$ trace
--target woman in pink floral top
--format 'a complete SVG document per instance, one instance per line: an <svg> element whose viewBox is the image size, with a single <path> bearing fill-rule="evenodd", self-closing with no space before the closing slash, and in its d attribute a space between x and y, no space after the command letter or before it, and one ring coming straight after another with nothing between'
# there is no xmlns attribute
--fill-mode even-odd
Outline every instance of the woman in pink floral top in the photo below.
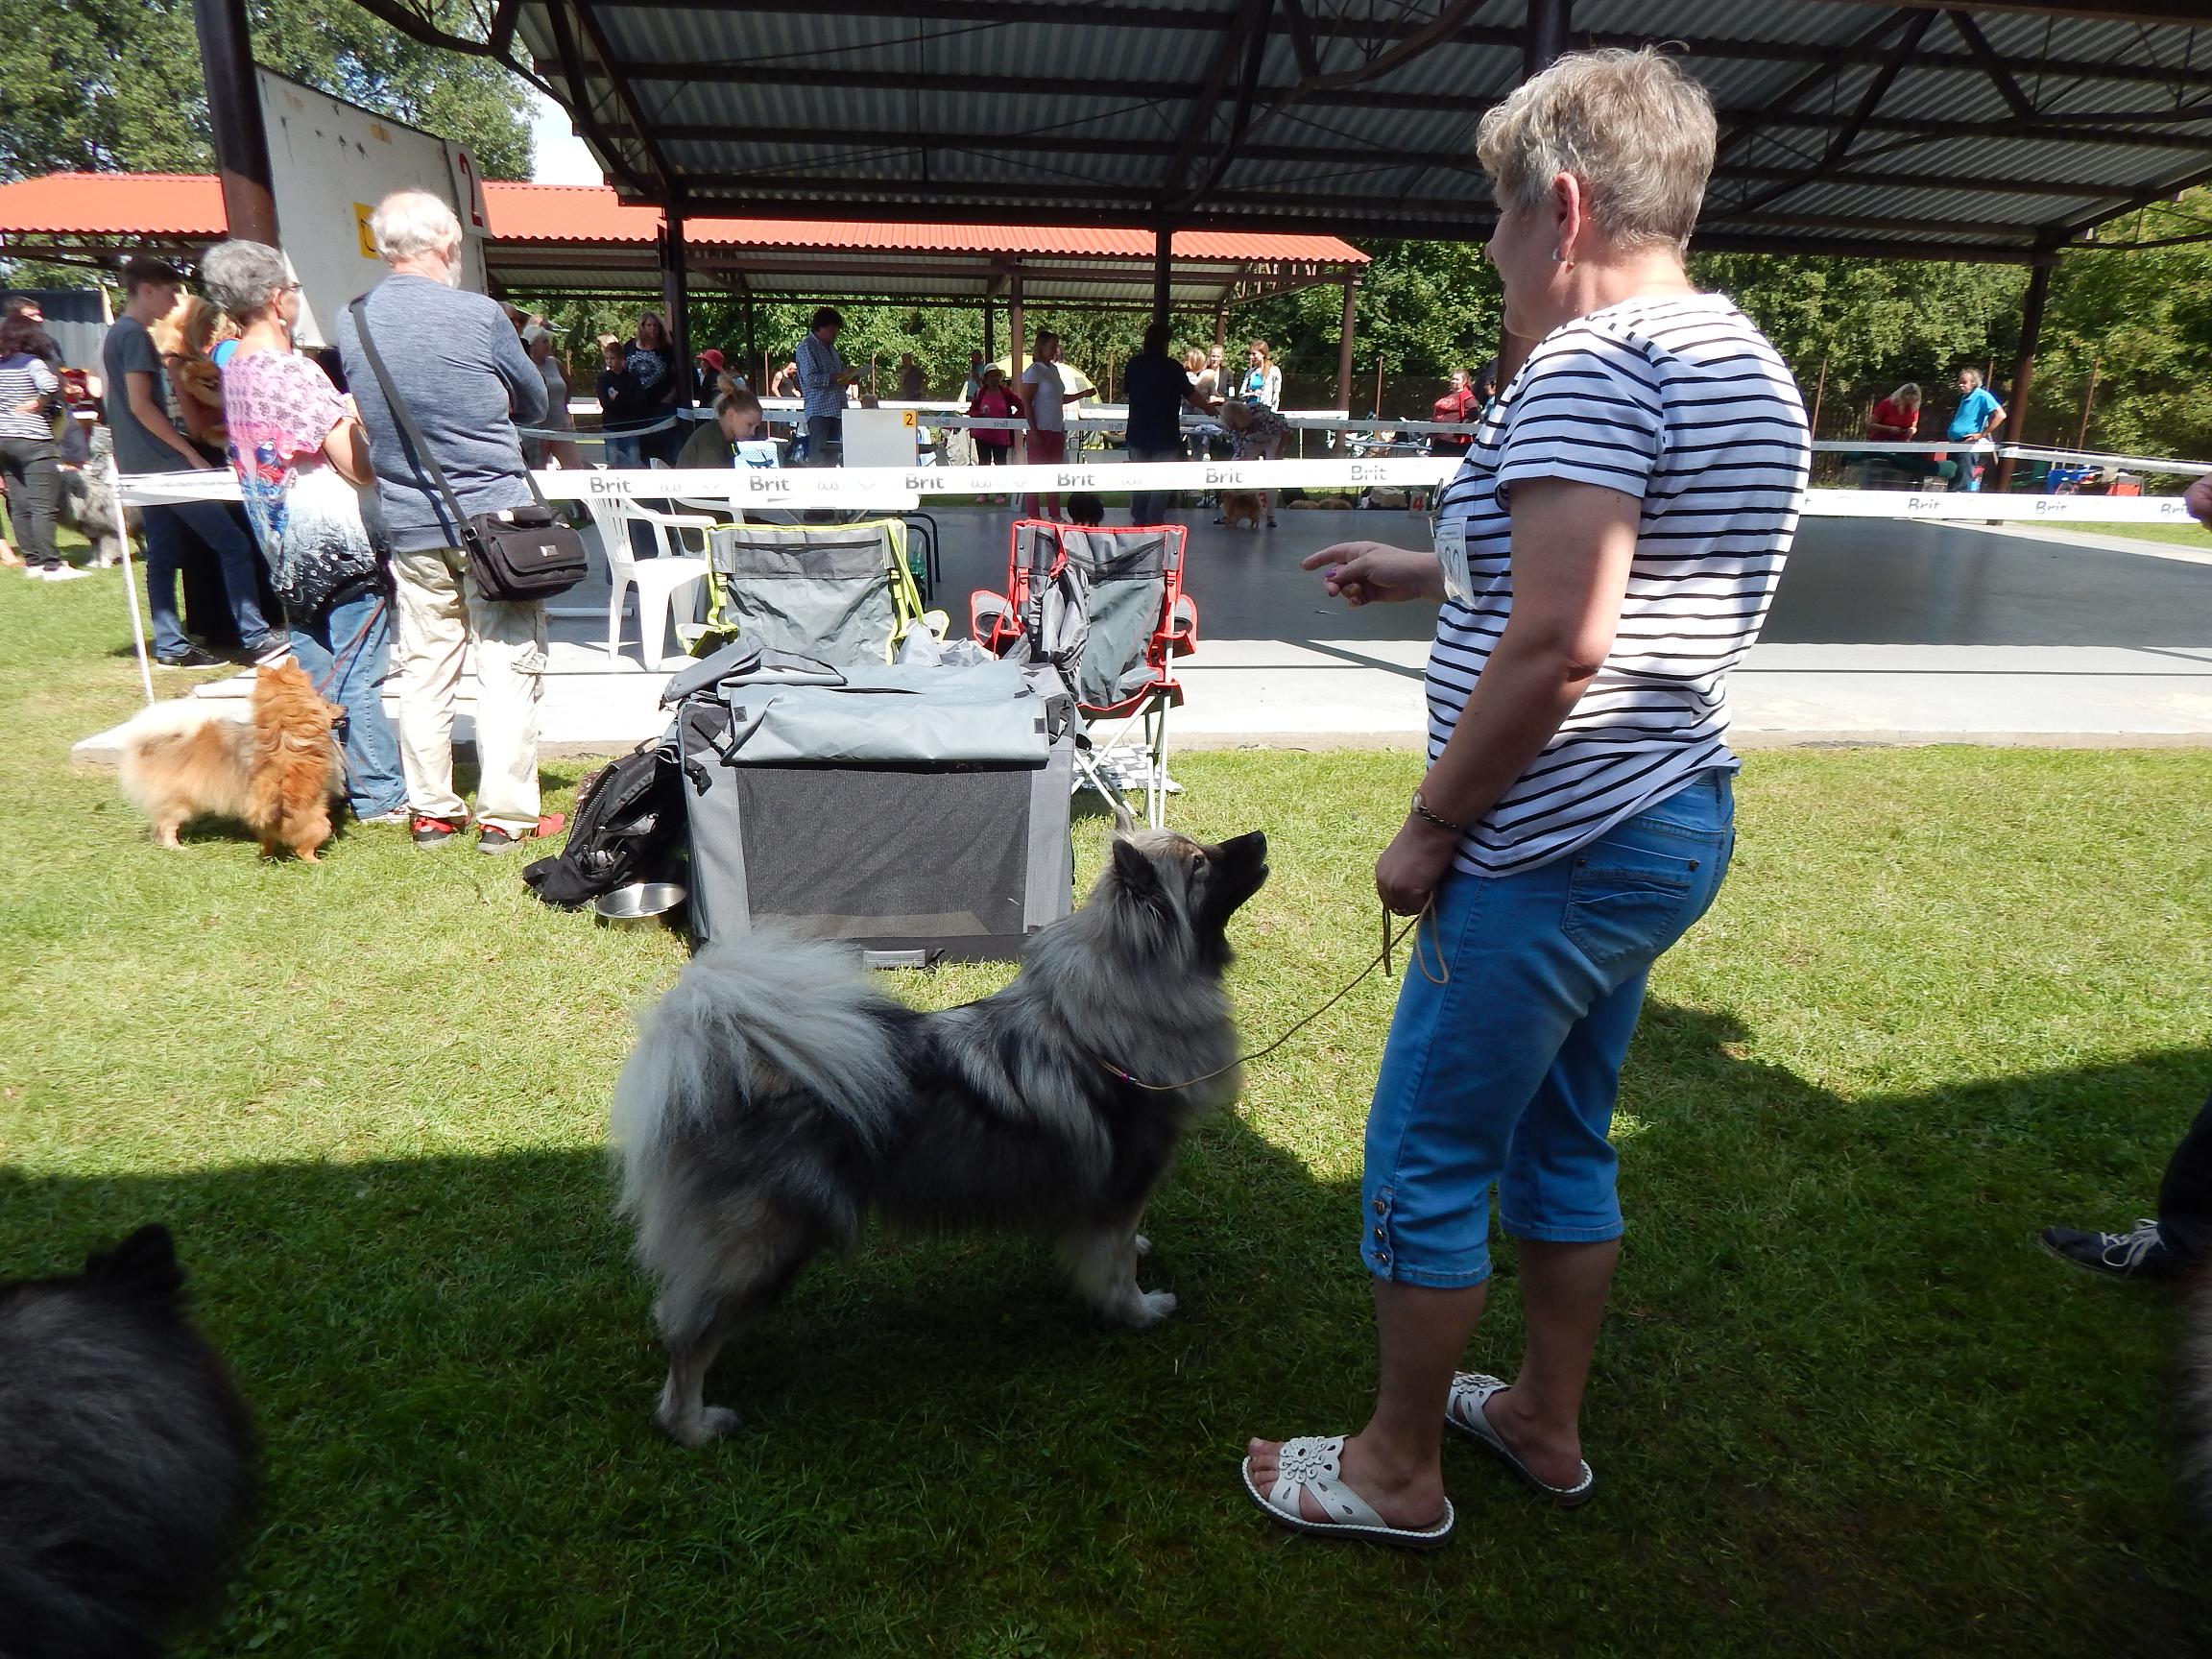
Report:
<svg viewBox="0 0 2212 1659"><path fill-rule="evenodd" d="M372 479L360 421L319 366L294 350L293 334L301 309L300 287L278 251L257 243L232 240L211 249L201 266L204 285L243 328L243 337L222 373L229 462L240 480L247 511L290 623L293 652L328 700L347 709L345 746L348 795L357 819L404 824L406 798L397 737L383 708L380 686L388 673L392 629L386 578L362 510L374 496L355 490Z"/></svg>

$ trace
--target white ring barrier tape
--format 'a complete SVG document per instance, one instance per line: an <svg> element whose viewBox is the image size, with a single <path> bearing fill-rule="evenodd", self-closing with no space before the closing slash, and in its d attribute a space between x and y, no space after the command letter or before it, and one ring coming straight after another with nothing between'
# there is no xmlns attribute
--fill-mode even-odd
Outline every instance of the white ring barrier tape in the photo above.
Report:
<svg viewBox="0 0 2212 1659"><path fill-rule="evenodd" d="M1274 461L988 467L548 469L535 474L547 498L580 500L614 497L720 499L744 508L907 511L926 497L1010 493L1064 495L1077 492L1272 490L1294 486L1310 493L1343 494L1372 488L1431 489L1450 477L1459 464L1454 457L1390 457ZM2192 524L2180 496L2036 495L2008 493L1815 489L1807 494L1805 517L1976 521ZM237 482L228 468L174 473L128 475L121 480L121 498L134 506L241 498Z"/></svg>

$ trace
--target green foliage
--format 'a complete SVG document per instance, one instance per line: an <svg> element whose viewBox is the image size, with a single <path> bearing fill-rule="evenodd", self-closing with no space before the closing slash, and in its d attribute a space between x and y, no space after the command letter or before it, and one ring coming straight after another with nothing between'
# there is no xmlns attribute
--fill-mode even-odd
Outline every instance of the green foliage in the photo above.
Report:
<svg viewBox="0 0 2212 1659"><path fill-rule="evenodd" d="M2212 453L2212 243L2172 248L2079 252L2062 259L2055 277L2032 389L2030 435L2033 441L2072 445L2078 433L2093 360L2099 373L2087 439L2091 449L2200 459ZM2198 189L2177 204L2161 204L2113 228L2117 236L2146 240L2202 233L2212 218L2212 189Z"/></svg>
<svg viewBox="0 0 2212 1659"><path fill-rule="evenodd" d="M1400 414L1427 413L1413 406L1433 397L1454 367L1474 367L1496 353L1503 292L1479 242L1401 241L1375 245L1356 299L1355 384L1366 388L1377 370L1421 383L1384 398ZM1341 289L1326 285L1254 302L1236 311L1231 320L1231 361L1241 364L1243 344L1256 336L1268 339L1275 360L1286 369L1286 406L1323 406L1333 401L1341 326ZM1355 396L1362 410L1374 397L1370 389Z"/></svg>
<svg viewBox="0 0 2212 1659"><path fill-rule="evenodd" d="M16 178L57 170L208 172L214 164L190 0L0 0L0 177ZM487 179L527 179L531 145L520 82L502 67L411 41L351 4L310 0L249 0L256 61L281 74L471 147ZM454 24L465 20L464 0L445 0Z"/></svg>

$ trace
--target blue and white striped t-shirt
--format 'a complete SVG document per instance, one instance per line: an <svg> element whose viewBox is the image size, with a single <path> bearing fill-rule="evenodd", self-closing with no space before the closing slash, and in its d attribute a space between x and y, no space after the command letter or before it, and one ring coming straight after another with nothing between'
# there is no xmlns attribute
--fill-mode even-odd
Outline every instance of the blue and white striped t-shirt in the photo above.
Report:
<svg viewBox="0 0 2212 1659"><path fill-rule="evenodd" d="M0 437L21 440L51 440L55 433L44 402L59 391L60 382L52 368L36 355L24 351L0 360ZM31 404L38 407L18 410L19 406Z"/></svg>
<svg viewBox="0 0 2212 1659"><path fill-rule="evenodd" d="M1725 741L1727 674L1755 641L1779 580L1803 503L1810 463L1808 423L1790 370L1755 325L1721 295L1684 295L1631 300L1565 324L1544 339L1509 388L1486 408L1462 466L1438 497L1438 531L1464 529L1471 596L1442 606L1427 674L1431 762L1441 753L1512 610L1509 493L1519 480L1560 479L1603 486L1642 500L1640 530L1616 638L1604 664L1539 757L1460 841L1455 867L1474 874L1512 874L1567 854L1672 792L1703 769L1738 765Z"/></svg>

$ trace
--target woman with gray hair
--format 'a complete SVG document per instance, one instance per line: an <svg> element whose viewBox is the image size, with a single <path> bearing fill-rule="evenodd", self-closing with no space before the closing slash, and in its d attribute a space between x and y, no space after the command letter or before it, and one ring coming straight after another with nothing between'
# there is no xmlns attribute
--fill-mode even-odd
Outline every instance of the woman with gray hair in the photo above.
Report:
<svg viewBox="0 0 2212 1659"><path fill-rule="evenodd" d="M367 528L357 489L373 483L365 436L355 412L316 363L293 349L302 294L280 252L261 244L237 239L215 246L201 261L202 284L243 333L221 376L229 462L239 479L249 518L287 613L293 653L325 697L347 709L344 746L349 802L364 823L404 823L406 800L397 739L381 703L392 634L386 575Z"/></svg>
<svg viewBox="0 0 2212 1659"><path fill-rule="evenodd" d="M1804 500L1810 436L1791 372L1757 328L1727 299L1695 291L1682 262L1715 155L1716 122L1705 92L1657 53L1603 50L1566 56L1485 114L1477 144L1499 207L1489 253L1503 281L1505 328L1537 344L1517 376L1482 412L1463 465L1439 495L1433 547L1337 544L1304 561L1347 604L1425 600L1440 606L1428 672L1429 768L1375 874L1382 904L1416 921L1419 970L1404 978L1367 1123L1359 1225L1379 1327L1380 1392L1358 1434L1250 1443L1246 1490L1283 1526L1414 1547L1441 1545L1455 1524L1440 1465L1446 1429L1475 1441L1552 1503L1581 1503L1595 1484L1581 1452L1580 1410L1623 1230L1608 1125L1650 966L1711 904L1733 847L1726 681L1763 623ZM1485 1306L1492 1188L1503 1231L1516 1238L1527 1341L1515 1380L1458 1370Z"/></svg>

